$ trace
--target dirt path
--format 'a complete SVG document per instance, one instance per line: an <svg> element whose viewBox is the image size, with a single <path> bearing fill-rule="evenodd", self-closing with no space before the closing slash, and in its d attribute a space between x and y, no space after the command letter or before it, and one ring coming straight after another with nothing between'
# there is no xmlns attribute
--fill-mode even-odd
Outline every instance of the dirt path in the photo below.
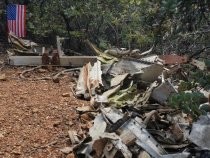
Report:
<svg viewBox="0 0 210 158"><path fill-rule="evenodd" d="M23 70L19 68L15 69L9 68L0 73L5 73L7 77L7 81L0 81L0 158L47 158L60 158L67 157L58 150L71 144L68 138L68 130L73 129L80 131L78 124L78 118L74 108L88 104L87 102L77 100L73 95L70 88L73 84L71 81L71 77L67 76L60 81L60 83L54 83L50 80L46 81L25 81L18 79L18 74ZM70 93L70 97L63 97L62 93Z"/></svg>

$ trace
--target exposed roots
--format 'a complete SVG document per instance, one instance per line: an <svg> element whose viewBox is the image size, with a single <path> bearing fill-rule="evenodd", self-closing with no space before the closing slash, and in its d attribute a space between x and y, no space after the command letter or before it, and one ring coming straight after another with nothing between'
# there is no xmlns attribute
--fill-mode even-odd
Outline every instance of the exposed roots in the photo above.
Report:
<svg viewBox="0 0 210 158"><path fill-rule="evenodd" d="M28 80L36 81L37 80L53 80L53 82L57 82L55 83L59 82L59 78L60 76L68 74L68 73L74 71L82 69L80 68L73 68L64 70L59 72L55 75L48 76L36 78L27 78L25 75L30 72L34 71L40 68L42 68L42 66L38 66L36 67L35 67L25 70L19 75L21 79Z"/></svg>
<svg viewBox="0 0 210 158"><path fill-rule="evenodd" d="M38 66L30 69L24 70L20 75L21 80L22 79L26 79L26 77L24 75L37 69L41 68L43 66Z"/></svg>
<svg viewBox="0 0 210 158"><path fill-rule="evenodd" d="M67 69L60 72L55 75L54 75L52 79L53 79L53 82L57 82L55 83L59 82L59 78L61 75L65 75L69 73L70 72L82 69L80 68L70 68L72 69Z"/></svg>

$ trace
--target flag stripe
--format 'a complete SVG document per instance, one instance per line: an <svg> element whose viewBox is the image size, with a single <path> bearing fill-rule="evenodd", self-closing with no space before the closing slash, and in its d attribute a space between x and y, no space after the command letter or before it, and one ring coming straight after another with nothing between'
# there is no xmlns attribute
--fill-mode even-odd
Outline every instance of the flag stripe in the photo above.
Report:
<svg viewBox="0 0 210 158"><path fill-rule="evenodd" d="M7 21L8 29L9 30L11 30L11 24L9 20Z"/></svg>
<svg viewBox="0 0 210 158"><path fill-rule="evenodd" d="M17 17L16 24L16 28L18 35L18 37L22 37L20 35L20 5L18 5L17 8Z"/></svg>
<svg viewBox="0 0 210 158"><path fill-rule="evenodd" d="M24 21L23 19L25 19L25 9L25 5L21 7L24 7L22 8L23 10L21 20L22 18L22 27L21 26L22 30L22 34L25 38L26 33L25 35L25 20Z"/></svg>
<svg viewBox="0 0 210 158"><path fill-rule="evenodd" d="M25 37L26 35L26 27L25 23L26 17L26 9L25 5L19 5L13 4L9 4L7 7L7 17L8 31L9 31L13 32L16 36L21 37Z"/></svg>
<svg viewBox="0 0 210 158"><path fill-rule="evenodd" d="M22 23L21 18L22 18L21 15L21 8L23 7L19 6L18 7L18 12L19 10L18 17L18 26L19 32L19 36L22 37L22 36L21 29L22 31L21 25L21 21Z"/></svg>
<svg viewBox="0 0 210 158"><path fill-rule="evenodd" d="M22 18L23 11L21 11L23 8L21 5L20 10L20 36L23 36L23 31L22 26L23 28L22 21L23 21Z"/></svg>
<svg viewBox="0 0 210 158"><path fill-rule="evenodd" d="M12 23L13 23L12 28L15 32L16 33L17 32L16 27L16 21L13 20Z"/></svg>
<svg viewBox="0 0 210 158"><path fill-rule="evenodd" d="M16 9L16 20L14 20L15 28L15 32L18 37L20 37L19 34L18 26L19 18L18 19L19 12L18 8L19 8L17 4Z"/></svg>
<svg viewBox="0 0 210 158"><path fill-rule="evenodd" d="M24 16L23 20L24 18L23 24L24 22L24 28L23 26L24 30L24 38L26 35L26 19L25 21L26 17L26 6L24 4Z"/></svg>

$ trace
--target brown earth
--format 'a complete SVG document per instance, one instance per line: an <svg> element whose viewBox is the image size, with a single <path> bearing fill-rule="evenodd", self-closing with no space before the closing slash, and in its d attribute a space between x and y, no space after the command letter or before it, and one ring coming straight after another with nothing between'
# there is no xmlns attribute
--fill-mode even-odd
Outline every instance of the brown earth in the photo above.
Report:
<svg viewBox="0 0 210 158"><path fill-rule="evenodd" d="M74 84L72 81L72 77L68 75L61 79L59 83L55 83L51 80L42 81L44 80L35 81L23 80L19 78L19 74L26 68L4 68L0 73L1 74L6 74L6 81L0 81L0 158L59 158L72 157L72 154L68 155L63 154L59 149L66 147L71 145L68 135L68 131L73 129L77 131L79 135L83 134L82 128L86 128L81 123L76 112L76 107L88 105L88 102L79 100L74 97L71 88ZM29 77L49 75L53 72L35 72ZM70 93L70 96L61 96L65 93Z"/></svg>

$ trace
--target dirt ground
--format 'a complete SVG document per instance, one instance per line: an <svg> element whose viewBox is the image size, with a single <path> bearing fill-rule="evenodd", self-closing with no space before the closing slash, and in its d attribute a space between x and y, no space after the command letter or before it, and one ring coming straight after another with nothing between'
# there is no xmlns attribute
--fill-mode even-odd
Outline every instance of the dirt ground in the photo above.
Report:
<svg viewBox="0 0 210 158"><path fill-rule="evenodd" d="M6 74L6 81L0 81L0 158L60 158L73 157L73 154L65 155L59 149L66 147L71 145L68 135L68 130L76 130L78 134L82 134L80 123L75 108L78 107L88 105L88 102L79 100L75 98L70 88L74 85L71 76L66 76L60 80L60 83L55 83L51 80L44 80L33 81L23 80L19 78L19 74L26 68L9 68L4 68L0 73L1 74ZM43 75L42 72L37 72L33 75ZM63 96L64 93L70 93L70 96ZM43 74L53 73L48 71Z"/></svg>

